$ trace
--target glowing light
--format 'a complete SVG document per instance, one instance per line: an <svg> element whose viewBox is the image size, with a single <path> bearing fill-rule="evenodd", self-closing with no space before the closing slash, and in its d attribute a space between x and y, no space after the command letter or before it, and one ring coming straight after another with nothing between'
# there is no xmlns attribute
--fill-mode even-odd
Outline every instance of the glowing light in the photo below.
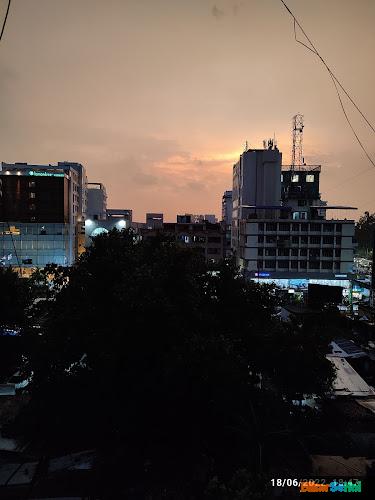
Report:
<svg viewBox="0 0 375 500"><path fill-rule="evenodd" d="M85 226L89 226L88 227L92 225L93 223L93 221L89 219L88 218L85 222Z"/></svg>
<svg viewBox="0 0 375 500"><path fill-rule="evenodd" d="M122 219L118 222L118 226L122 228L124 228L126 225L126 221Z"/></svg>

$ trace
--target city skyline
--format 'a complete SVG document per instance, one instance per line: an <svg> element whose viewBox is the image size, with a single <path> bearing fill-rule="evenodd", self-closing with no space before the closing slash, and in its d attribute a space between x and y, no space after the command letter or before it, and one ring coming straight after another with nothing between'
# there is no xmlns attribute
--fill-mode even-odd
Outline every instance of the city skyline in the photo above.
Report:
<svg viewBox="0 0 375 500"><path fill-rule="evenodd" d="M262 148L262 140L275 135L285 164L290 161L292 116L299 111L305 116L304 152L307 163L321 163L324 170L321 189L323 199L329 198L332 203L358 205L357 218L366 210L375 211L372 190L374 172L350 132L337 100L332 82L317 58L294 40L292 20L280 2L202 1L181 2L159 1L64 2L35 0L27 3L13 3L0 53L1 117L1 160L6 162L53 163L64 160L82 163L86 167L90 182L103 182L107 189L110 207L128 207L133 209L135 220L143 220L146 212L164 212L166 220L174 220L177 213L220 213L221 195L232 185L232 169L247 140L251 148ZM375 113L371 92L375 82L375 74L369 63L375 43L371 22L375 13L375 5L369 1L296 2L291 0L289 4L332 68L371 120ZM352 110L348 109L370 154L374 152L372 138Z"/></svg>

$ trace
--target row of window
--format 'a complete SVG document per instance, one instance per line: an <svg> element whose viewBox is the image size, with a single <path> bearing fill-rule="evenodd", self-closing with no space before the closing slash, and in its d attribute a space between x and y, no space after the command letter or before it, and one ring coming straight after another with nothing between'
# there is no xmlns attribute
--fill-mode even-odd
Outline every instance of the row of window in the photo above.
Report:
<svg viewBox="0 0 375 500"><path fill-rule="evenodd" d="M337 233L342 231L342 223L331 224L327 223L322 224L318 223L299 223L295 222L291 223L287 222L269 222L265 223L261 222L258 225L258 231L277 231L287 232L291 231L312 232L321 232L323 229L323 232L333 232L335 229Z"/></svg>
<svg viewBox="0 0 375 500"><path fill-rule="evenodd" d="M313 183L315 180L315 175L313 174L306 174L305 176L302 174L295 174L291 176L291 182L296 183L305 180L305 182L309 183ZM285 181L284 180L284 176L285 175L281 174L281 182Z"/></svg>
<svg viewBox="0 0 375 500"><path fill-rule="evenodd" d="M268 236L258 235L258 243L275 243L290 242L293 244L308 244L321 245L319 244L328 245L333 245L334 243L337 245L341 245L342 240L340 236L333 237L333 236L296 236L288 237L290 236L280 236L272 235Z"/></svg>
<svg viewBox="0 0 375 500"><path fill-rule="evenodd" d="M8 235L12 234L13 236L28 235L59 235L68 234L68 226L63 224L53 223L40 224L36 223L30 224L18 224L12 225L10 222L10 225L6 224L0 224L0 235Z"/></svg>
<svg viewBox="0 0 375 500"><path fill-rule="evenodd" d="M15 248L17 251L24 250L36 250L34 251L43 250L59 250L63 252L66 250L66 243L64 240L58 241L29 240L13 241L8 240L6 241L0 241L0 250L6 250L13 251Z"/></svg>
<svg viewBox="0 0 375 500"><path fill-rule="evenodd" d="M302 256L307 256L316 258L319 257L324 257L329 258L334 256L337 258L341 257L341 249L323 249L321 253L319 249L314 249L300 248L302 249L294 248L296 249L281 248L275 249L277 248L258 248L258 256L277 256L291 256L295 257Z"/></svg>
<svg viewBox="0 0 375 500"><path fill-rule="evenodd" d="M309 269L318 270L323 269L327 270L336 269L334 270L340 269L340 261L322 261L324 262L303 260L299 261L295 260L290 261L286 260L258 260L257 264L258 270L265 269L304 269Z"/></svg>

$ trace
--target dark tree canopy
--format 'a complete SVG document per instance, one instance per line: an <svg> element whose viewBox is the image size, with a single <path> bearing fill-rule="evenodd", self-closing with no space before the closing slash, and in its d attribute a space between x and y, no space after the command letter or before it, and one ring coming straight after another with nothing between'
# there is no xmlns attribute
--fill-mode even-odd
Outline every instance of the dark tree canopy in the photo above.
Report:
<svg viewBox="0 0 375 500"><path fill-rule="evenodd" d="M15 424L14 430L45 444L49 452L94 447L101 450L103 478L125 469L128 473L126 481L155 488L160 486L192 488L207 486L214 476L234 481L242 469L257 470L258 448L261 433L267 431L270 419L277 427L282 420L282 408L276 423L274 414L262 419L255 416L261 398L258 373L264 374L281 401L297 398L304 393L324 394L332 379L332 370L322 351L314 345L312 329L306 337L300 327L283 325L275 315L277 300L273 288L244 280L229 261L211 269L197 252L177 247L171 242L155 239L141 242L136 240L132 232L114 231L97 237L76 266L68 271L54 269L53 287L43 288L43 277L37 278L43 292L48 295L48 312L43 311L42 335L28 332L35 339L29 355L29 370L33 372L32 400ZM324 345L328 339L320 338L320 345Z"/></svg>
<svg viewBox="0 0 375 500"><path fill-rule="evenodd" d="M374 242L375 224L375 213L370 214L369 212L365 212L363 216L361 216L356 226L356 238L358 245L359 253L366 256L372 252Z"/></svg>

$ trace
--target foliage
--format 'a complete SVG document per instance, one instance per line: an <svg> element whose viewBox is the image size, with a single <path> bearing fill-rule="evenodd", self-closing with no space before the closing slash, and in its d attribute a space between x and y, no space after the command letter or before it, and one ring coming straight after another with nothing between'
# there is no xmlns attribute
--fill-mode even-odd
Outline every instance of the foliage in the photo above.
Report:
<svg viewBox="0 0 375 500"><path fill-rule="evenodd" d="M30 304L30 295L27 281L19 277L19 275L9 267L5 268L0 266L0 327L5 327L9 328L20 327L25 323L27 309Z"/></svg>
<svg viewBox="0 0 375 500"><path fill-rule="evenodd" d="M361 216L357 224L355 233L359 251L364 256L368 257L371 252L373 248L374 241L375 223L375 213L370 214L369 212L365 212L363 216Z"/></svg>
<svg viewBox="0 0 375 500"><path fill-rule="evenodd" d="M268 407L258 386L260 372L269 379L278 401L294 399L305 392L322 394L329 388L332 372L324 357L324 345L328 338L321 335L317 348L312 341L316 333L312 329L307 337L298 325L284 326L275 315L277 300L274 288L247 281L239 275L232 263L226 261L216 268L209 267L198 252L177 247L172 242L156 239L138 242L130 231L112 232L98 236L76 266L67 271L51 270L52 286L46 285L46 274L33 277L48 299L48 308L43 311L42 334L34 337L34 344L29 354L29 369L33 374L31 402L15 423L14 430L36 441L43 442L47 452L58 452L85 447L99 448L102 458L101 477L117 477L122 484L124 469L131 484L145 484L152 488L167 484L169 488L202 489L215 474L226 484L245 484L237 490L248 492L245 481L236 476L236 470L256 470L261 436L271 424L280 427L284 426L282 407L275 421L275 412L260 419ZM242 498L241 493L231 494L228 498ZM117 492L116 479L111 482Z"/></svg>

